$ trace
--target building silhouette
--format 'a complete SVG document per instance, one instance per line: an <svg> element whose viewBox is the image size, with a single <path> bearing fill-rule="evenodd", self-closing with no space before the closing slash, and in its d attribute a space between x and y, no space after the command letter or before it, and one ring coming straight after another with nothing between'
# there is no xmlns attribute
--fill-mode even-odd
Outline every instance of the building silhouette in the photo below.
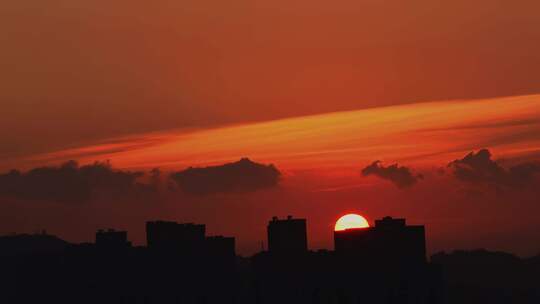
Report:
<svg viewBox="0 0 540 304"><path fill-rule="evenodd" d="M425 230L423 226L407 225L405 219L386 217L376 221L373 227L335 232L335 250L309 251L307 247L306 220L290 218L272 219L268 224L268 251L262 251L250 257L237 257L235 251L235 238L222 236L205 236L205 225L158 221L147 222L148 246L129 246L127 231L97 230L95 243L72 244L48 234L19 234L0 236L0 303L19 304L49 303L62 304L80 303L131 304L194 304L207 303L264 304L268 303L313 304L368 304L514 303L532 304L540 303L540 290L537 279L540 274L540 256L525 259L505 253L480 250L436 254L427 262L425 255Z"/></svg>
<svg viewBox="0 0 540 304"><path fill-rule="evenodd" d="M101 229L96 232L95 239L95 245L100 248L119 249L129 247L131 247L131 242L128 241L127 235L127 231L118 231L113 229L109 229L105 230Z"/></svg>
<svg viewBox="0 0 540 304"><path fill-rule="evenodd" d="M401 218L386 217L375 221L375 227L348 229L334 232L335 253L344 256L354 256L357 260L368 261L373 265L373 263L380 264L390 267L401 267L426 263L426 250L425 231L424 226L414 225L406 225L406 220Z"/></svg>
<svg viewBox="0 0 540 304"><path fill-rule="evenodd" d="M352 229L335 232L335 251L308 251L307 247L306 220L289 218L281 220L274 218L268 223L268 236L269 250L253 256L253 261L257 283L255 291L259 303L419 303L439 303L440 285L440 276L426 261L424 226L407 226L405 219L395 219L388 217L375 221L375 227Z"/></svg>
<svg viewBox="0 0 540 304"><path fill-rule="evenodd" d="M335 250L309 251L307 241L307 220L290 216L284 219L272 218L267 225L268 249L248 258L236 257L235 238L223 236L206 236L206 226L202 224L152 221L146 223L147 246L130 246L127 232L110 229L96 231L95 243L70 244L48 235L0 237L0 248L12 253L3 260L3 273L0 277L0 286L5 292L0 292L0 303L26 304L43 302L60 304L75 303L142 303L146 304L199 303L229 303L246 304L259 303L330 304L385 303L409 303L422 304L441 303L441 277L425 259L425 239L423 226L408 226L404 219L384 218L376 221L374 227L365 229L351 229L335 233ZM53 249L44 251L41 247Z"/></svg>
<svg viewBox="0 0 540 304"><path fill-rule="evenodd" d="M146 223L147 245L149 249L182 251L200 251L204 245L206 227L204 225L189 223L179 223L167 221L151 221Z"/></svg>
<svg viewBox="0 0 540 304"><path fill-rule="evenodd" d="M271 221L269 221L267 228L268 248L269 252L275 254L299 254L306 253L308 249L307 240L306 219L296 219L289 215L286 219L281 220L274 216Z"/></svg>

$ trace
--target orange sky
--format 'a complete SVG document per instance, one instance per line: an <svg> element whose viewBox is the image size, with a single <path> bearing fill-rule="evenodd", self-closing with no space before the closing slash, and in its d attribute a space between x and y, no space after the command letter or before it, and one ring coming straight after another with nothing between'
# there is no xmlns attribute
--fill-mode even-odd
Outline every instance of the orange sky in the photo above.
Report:
<svg viewBox="0 0 540 304"><path fill-rule="evenodd" d="M19 0L6 2L0 10L0 102L2 117L0 121L0 156L5 159L91 143L108 138L176 128L217 126L226 123L241 123L414 102L533 94L540 92L540 2L533 0L453 0L431 1L372 0L331 2L320 0L201 0L193 1L157 0L152 2L137 0Z"/></svg>
<svg viewBox="0 0 540 304"><path fill-rule="evenodd" d="M200 165L219 164L247 157L263 162L276 164L284 170L327 169L350 167L357 167L377 159L389 162L397 162L426 167L444 165L445 161L459 157L473 150L489 147L499 158L536 157L540 151L540 95L475 100L423 103L326 114L206 129L169 131L108 140L104 143L32 156L21 161L20 165L52 163L73 159L88 163L97 160L109 160L118 167L125 168L147 169L157 167L170 170Z"/></svg>
<svg viewBox="0 0 540 304"><path fill-rule="evenodd" d="M505 195L470 196L464 186L448 175L438 175L435 170L479 148L489 148L496 160L505 165L538 159L540 150L540 94L540 5L538 0L416 0L345 0L341 1L305 0L154 0L16 0L1 5L0 14L0 170L25 169L75 158L83 163L109 159L116 168L180 170L187 167L226 163L246 156L258 162L275 164L285 175L278 188L255 193L202 198L166 196L156 202L100 201L89 204L64 205L53 202L18 202L0 198L0 233L47 228L72 241L90 240L95 229L109 226L130 230L130 237L137 243L144 243L143 221L157 218L208 223L209 232L237 235L240 251L249 253L259 248L264 235L264 224L271 216L293 214L308 218L312 247L331 247L331 230L337 218L347 212L361 212L370 220L386 215L404 216L418 224L427 224L430 249L485 247L528 253L540 249L529 240L538 237L538 191L511 191ZM388 181L360 175L360 170L375 160L404 165L427 176L410 189L398 189Z"/></svg>
<svg viewBox="0 0 540 304"><path fill-rule="evenodd" d="M255 253L264 237L265 222L275 215L284 216L290 214L308 218L310 248L332 248L331 233L335 220L345 213L359 212L371 220L387 215L406 217L411 223L427 225L429 252L443 249L483 247L528 255L540 249L530 241L540 228L536 215L539 211L537 190L513 190L500 194L469 195L467 186L448 175L439 175L438 169L472 151L487 147L503 166L539 159L540 145L540 95L529 95L503 98L422 103L300 117L263 122L240 124L212 128L184 129L113 138L90 145L20 158L10 164L23 169L45 164L56 164L69 159L76 159L84 163L109 159L116 168L147 169L158 167L166 171L179 170L192 166L219 164L248 157L258 162L275 164L284 174L279 188L247 194L231 194L203 197L167 194L155 201L103 201L71 206L53 203L5 203L1 231L37 230L46 227L73 241L90 240L95 229L112 226L129 230L132 240L139 244L144 244L144 221L158 218L206 223L210 233L235 235L238 239L238 250L244 254ZM375 160L382 160L385 166L396 162L424 175L425 179L409 189L399 189L387 181L372 177L361 177L360 170Z"/></svg>

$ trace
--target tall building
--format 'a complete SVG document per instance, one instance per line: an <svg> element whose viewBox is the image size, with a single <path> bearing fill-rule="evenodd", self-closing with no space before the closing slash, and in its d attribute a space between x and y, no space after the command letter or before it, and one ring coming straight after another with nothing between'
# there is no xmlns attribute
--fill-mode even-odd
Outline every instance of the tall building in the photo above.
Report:
<svg viewBox="0 0 540 304"><path fill-rule="evenodd" d="M101 229L96 232L95 239L95 243L97 247L103 248L107 248L116 249L130 247L132 243L127 240L127 231L117 231L113 229L109 229L105 230Z"/></svg>
<svg viewBox="0 0 540 304"><path fill-rule="evenodd" d="M150 249L186 250L190 250L201 249L204 244L205 238L205 225L196 224L190 223L182 224L174 222L162 221L155 221L146 223L147 244Z"/></svg>
<svg viewBox="0 0 540 304"><path fill-rule="evenodd" d="M268 249L270 253L285 254L292 254L305 253L308 249L307 242L306 219L295 219L289 216L285 219L281 220L274 216L267 226L268 244Z"/></svg>
<svg viewBox="0 0 540 304"><path fill-rule="evenodd" d="M206 228L204 224L180 223L164 221L152 221L146 223L147 244L150 249L157 249L162 251L190 253L210 257L235 257L235 237L213 236L206 237Z"/></svg>
<svg viewBox="0 0 540 304"><path fill-rule="evenodd" d="M371 262L379 262L389 265L408 265L426 262L426 252L425 231L424 226L406 225L406 219L395 219L391 217L386 217L375 221L375 227L350 229L334 232L335 250L337 254L348 255L353 255L359 259Z"/></svg>

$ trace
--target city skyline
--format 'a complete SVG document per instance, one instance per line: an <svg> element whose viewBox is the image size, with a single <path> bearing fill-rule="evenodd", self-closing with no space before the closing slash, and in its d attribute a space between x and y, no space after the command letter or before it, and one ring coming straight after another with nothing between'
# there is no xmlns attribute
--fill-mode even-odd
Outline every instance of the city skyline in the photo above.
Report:
<svg viewBox="0 0 540 304"><path fill-rule="evenodd" d="M7 2L0 7L0 245L13 254L0 259L0 289L0 303L17 304L45 302L93 304L275 304L411 304L539 303L540 210L540 1L536 0L181 0L19 0Z"/></svg>
<svg viewBox="0 0 540 304"><path fill-rule="evenodd" d="M357 251L365 250L376 237L368 237L372 233L384 233L388 231L403 230L403 234L394 239L384 239L379 245L390 248L392 242L398 247L408 247L398 243L415 239L414 245L420 248L415 254L420 257L421 262L427 261L426 248L425 229L423 225L406 225L406 219L387 216L373 221L373 226L359 227L352 222L342 229L334 229L333 248L319 249L310 248L308 240L307 219L289 215L283 218L274 216L267 222L265 243L255 255L265 252L283 256L302 254L312 251L328 252L329 251L357 253ZM83 242L71 245L80 246L92 244L97 247L113 251L122 250L133 247L145 247L153 250L190 252L196 250L206 242L222 241L222 245L233 255L237 255L235 247L235 236L225 236L220 234L206 235L206 224L202 223L167 221L157 219L145 222L146 243L139 245L134 245L129 238L129 231L119 230L111 227L107 228L101 228L95 231L93 242ZM31 237L59 237L44 230L32 234L18 233L0 236L6 238ZM40 248L35 248L37 253ZM399 251L392 250L395 254ZM345 246L346 242L350 246Z"/></svg>
<svg viewBox="0 0 540 304"><path fill-rule="evenodd" d="M489 149L469 153L440 167L422 169L384 162L368 162L361 167L341 169L336 173L314 179L313 172L293 174L274 165L258 163L246 158L228 164L204 167L195 167L178 171L128 171L113 167L108 163L93 163L85 166L72 162L25 171L6 172L0 176L0 193L4 198L5 215L17 213L25 217L5 217L0 227L2 233L39 231L47 229L73 242L89 241L94 230L120 222L124 226L115 228L133 231L133 243L144 244L144 233L137 223L155 218L193 222L207 222L211 231L239 236L238 251L248 255L258 251L264 231L256 223L277 214L302 214L314 220L310 227L310 243L316 248L330 248L333 240L329 230L340 216L352 212L364 214L371 218L400 214L408 218L414 223L427 223L431 226L428 248L429 253L445 250L484 248L513 252L525 256L538 253L538 244L527 241L536 235L536 218L534 214L538 165L525 159L512 162L495 160ZM518 197L523 208L505 215L510 197ZM511 236L518 231L527 237L518 240ZM496 238L485 238L485 233L497 233ZM261 204L273 204L271 209L263 209ZM421 209L426 203L433 205L431 209ZM309 204L316 204L320 210L310 209ZM125 216L124 208L130 208L130 216ZM378 204L367 203L377 197ZM468 230L471 224L477 227L472 231ZM446 192L447 198L437 195ZM36 208L42 211L34 214Z"/></svg>
<svg viewBox="0 0 540 304"><path fill-rule="evenodd" d="M436 304L451 301L474 303L475 296L498 301L512 299L535 304L537 286L531 281L537 274L538 256L520 258L508 253L482 249L435 253L428 258L426 254L426 228L422 225L408 225L406 219L387 216L375 220L373 226L367 225L361 215L348 214L339 219L334 228L334 250L310 250L307 243L307 220L290 216L284 218L272 217L266 226L268 247L249 257L236 256L234 237L206 235L206 225L156 220L146 222L147 246L133 246L128 239L128 232L114 229L100 229L95 231L95 243L71 244L45 232L31 235L24 234L0 236L0 262L5 270L0 278L4 288L3 298L14 303L33 303L40 297L60 303L71 303L75 297L83 302L130 303L326 303L417 303ZM27 293L22 290L40 291Z"/></svg>
<svg viewBox="0 0 540 304"><path fill-rule="evenodd" d="M46 228L74 241L89 239L96 228L123 221L140 245L145 235L136 223L154 218L208 223L210 228L239 236L241 252L255 252L264 233L256 224L274 215L301 214L313 219L311 243L321 248L331 246L333 237L325 232L341 214L355 211L373 218L400 214L415 223L431 224L430 250L482 247L530 255L540 251L540 246L528 240L537 239L540 189L540 35L539 1L444 0L436 5L427 0L406 3L397 0L330 3L322 0L262 1L184 1L156 0L152 4L114 0L106 4L89 0L22 0L5 5L0 23L0 36L5 37L0 58L0 103L3 113L0 126L0 233L29 232ZM11 169L27 172L44 167L58 167L73 159L85 170L77 192L71 179L8 176ZM260 165L273 165L279 173L265 172L267 179L229 178L224 166L246 158ZM192 178L201 170L185 171L189 168L219 167L216 173L205 173L210 188ZM159 184L159 195L149 194L151 186L135 187L135 183ZM96 162L110 165L116 175L92 166ZM461 174L471 160L473 179ZM490 152L465 159L470 152L477 154L485 148ZM41 184L56 189L48 195ZM95 174L105 179L101 182L92 180ZM18 179L16 192L11 186Z"/></svg>
<svg viewBox="0 0 540 304"><path fill-rule="evenodd" d="M183 223L157 220L146 222L147 246L132 246L128 239L128 232L111 229L101 229L95 232L95 243L70 244L45 232L33 235L14 235L0 237L0 264L10 258L10 266L6 266L7 272L3 286L10 286L4 296L11 301L26 303L32 301L34 295L19 295L15 291L23 287L38 288L29 277L36 276L43 267L55 268L55 274L50 274L48 282L43 282L42 286L67 285L66 278L77 281L72 288L78 292L48 291L48 298L58 303L66 303L88 288L93 291L89 297L98 301L121 303L128 301L151 303L264 303L268 302L293 303L333 303L336 299L341 303L353 303L361 299L382 302L389 298L404 302L413 297L417 303L436 304L442 301L443 282L439 265L430 264L426 255L424 226L408 226L405 219L386 217L376 221L373 227L356 227L352 223L345 229L335 231L335 250L312 250L308 247L306 219L289 216L285 218L271 217L266 228L268 247L249 257L236 256L234 237L207 235L205 224Z"/></svg>

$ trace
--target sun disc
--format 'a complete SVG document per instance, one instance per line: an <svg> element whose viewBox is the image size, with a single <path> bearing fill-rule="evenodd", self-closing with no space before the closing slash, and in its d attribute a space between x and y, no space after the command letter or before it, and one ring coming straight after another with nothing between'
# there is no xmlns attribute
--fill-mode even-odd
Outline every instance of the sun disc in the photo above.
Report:
<svg viewBox="0 0 540 304"><path fill-rule="evenodd" d="M338 219L338 220L335 225L335 231L341 231L349 229L362 228L368 228L369 224L367 220L362 216L357 214L347 214Z"/></svg>

